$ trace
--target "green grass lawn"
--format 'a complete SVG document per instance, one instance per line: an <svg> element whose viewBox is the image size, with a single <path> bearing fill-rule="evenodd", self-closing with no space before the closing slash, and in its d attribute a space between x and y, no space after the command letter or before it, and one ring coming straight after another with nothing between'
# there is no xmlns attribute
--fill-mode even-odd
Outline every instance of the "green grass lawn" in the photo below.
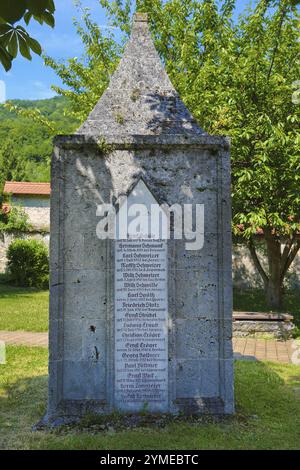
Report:
<svg viewBox="0 0 300 470"><path fill-rule="evenodd" d="M48 330L48 311L49 291L39 291L35 289L14 287L7 284L0 284L0 330L7 330L11 331L18 330L43 332Z"/></svg>
<svg viewBox="0 0 300 470"><path fill-rule="evenodd" d="M32 432L30 427L39 420L45 411L47 378L47 349L10 346L7 351L7 365L0 365L0 449L96 449L100 450L131 449L243 449L300 449L300 366L257 362L236 362L236 403L237 413L235 417L219 421L209 419L198 423L186 421L169 424L163 428L145 427L128 430L102 431L94 425L89 428L79 426L48 432L44 431Z"/></svg>

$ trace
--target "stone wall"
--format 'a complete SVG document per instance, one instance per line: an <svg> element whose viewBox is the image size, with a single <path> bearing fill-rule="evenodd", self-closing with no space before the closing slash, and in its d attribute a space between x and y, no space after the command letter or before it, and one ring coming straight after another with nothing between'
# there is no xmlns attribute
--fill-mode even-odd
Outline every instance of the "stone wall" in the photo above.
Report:
<svg viewBox="0 0 300 470"><path fill-rule="evenodd" d="M233 321L233 337L251 337L255 336L258 337L262 335L269 336L269 337L287 340L291 337L294 327L293 323L290 321L258 321L246 321Z"/></svg>
<svg viewBox="0 0 300 470"><path fill-rule="evenodd" d="M18 195L17 197L16 195L12 197L12 204L15 206L21 206L29 218L29 221L33 228L37 232L50 232L50 200L49 196L44 196L40 195L36 196Z"/></svg>
<svg viewBox="0 0 300 470"><path fill-rule="evenodd" d="M50 208L42 207L24 207L24 210L27 214L29 218L30 223L35 231L45 231L49 232L50 228Z"/></svg>

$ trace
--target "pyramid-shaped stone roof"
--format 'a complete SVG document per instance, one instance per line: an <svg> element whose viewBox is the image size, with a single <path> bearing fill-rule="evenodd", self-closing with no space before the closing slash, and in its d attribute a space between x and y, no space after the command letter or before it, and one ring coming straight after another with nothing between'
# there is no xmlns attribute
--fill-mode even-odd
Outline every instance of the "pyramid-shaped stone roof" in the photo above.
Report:
<svg viewBox="0 0 300 470"><path fill-rule="evenodd" d="M137 13L134 18L131 37L126 47L124 54L116 71L112 77L108 87L87 119L76 133L97 138L115 135L119 138L131 136L166 136L170 135L187 136L205 135L204 131L198 126L195 120L183 103L173 86L163 66L156 50L149 30L147 14Z"/></svg>

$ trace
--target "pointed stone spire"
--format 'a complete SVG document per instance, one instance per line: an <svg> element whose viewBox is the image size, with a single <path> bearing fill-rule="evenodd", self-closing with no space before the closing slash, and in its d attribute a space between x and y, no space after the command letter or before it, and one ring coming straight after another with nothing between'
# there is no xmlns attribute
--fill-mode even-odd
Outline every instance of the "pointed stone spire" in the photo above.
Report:
<svg viewBox="0 0 300 470"><path fill-rule="evenodd" d="M185 106L173 86L161 62L154 45L148 25L148 15L144 13L135 13L131 36L119 65L110 82L109 86L87 119L77 132L77 134L89 135L96 138L117 136L122 137L134 136L201 135L205 134Z"/></svg>

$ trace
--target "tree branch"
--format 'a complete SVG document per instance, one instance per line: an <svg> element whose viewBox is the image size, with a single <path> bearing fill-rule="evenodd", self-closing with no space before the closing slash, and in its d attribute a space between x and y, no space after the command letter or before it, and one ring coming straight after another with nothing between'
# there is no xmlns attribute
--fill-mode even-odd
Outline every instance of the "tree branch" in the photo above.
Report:
<svg viewBox="0 0 300 470"><path fill-rule="evenodd" d="M268 277L262 266L258 257L256 251L255 247L253 243L253 240L249 240L248 245L249 250L254 263L262 278L265 284L266 283L268 282Z"/></svg>
<svg viewBox="0 0 300 470"><path fill-rule="evenodd" d="M300 240L298 240L294 245L292 249L291 249L284 266L281 273L281 278L284 279L284 277L290 266L294 260L297 254L300 249Z"/></svg>
<svg viewBox="0 0 300 470"><path fill-rule="evenodd" d="M296 234L293 234L288 240L285 245L282 255L281 259L282 271L283 271L292 247L295 240Z"/></svg>

